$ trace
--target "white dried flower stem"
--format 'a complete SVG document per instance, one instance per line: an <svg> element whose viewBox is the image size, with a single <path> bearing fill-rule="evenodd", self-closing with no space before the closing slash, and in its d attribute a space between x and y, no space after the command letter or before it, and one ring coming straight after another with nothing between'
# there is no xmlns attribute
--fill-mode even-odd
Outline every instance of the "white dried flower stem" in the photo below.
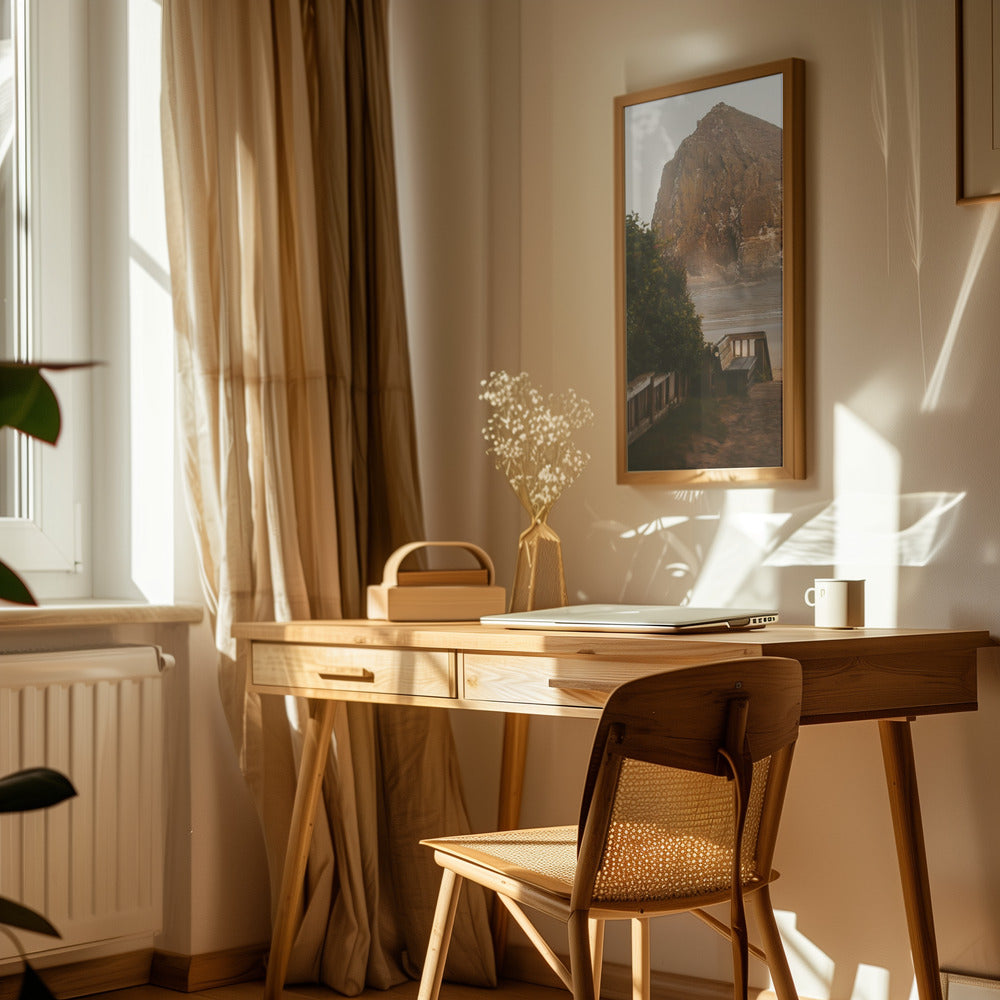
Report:
<svg viewBox="0 0 1000 1000"><path fill-rule="evenodd" d="M591 406L571 389L563 393L546 397L530 382L525 372L513 377L504 371L491 372L489 379L483 380L480 396L492 409L482 432L489 444L487 450L534 522L544 521L563 491L577 479L591 457L571 441L572 432L593 421Z"/></svg>

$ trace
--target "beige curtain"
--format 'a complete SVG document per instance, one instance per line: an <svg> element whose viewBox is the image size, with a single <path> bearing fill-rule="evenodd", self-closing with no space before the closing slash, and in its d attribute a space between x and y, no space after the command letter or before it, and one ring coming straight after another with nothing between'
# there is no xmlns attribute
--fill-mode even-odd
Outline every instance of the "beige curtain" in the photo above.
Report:
<svg viewBox="0 0 1000 1000"><path fill-rule="evenodd" d="M239 758L260 812L270 867L273 905L287 839L300 726L308 705L248 694L246 664L236 661L232 622L360 616L365 584L380 576L385 557L399 544L422 537L396 218L384 0L163 0L163 146L186 487L220 659L220 690ZM302 921L290 964L288 981L321 981L348 995L396 984L422 964L436 893L438 870L417 839L468 828L446 712L340 706L308 869ZM495 983L484 899L473 894L459 916L448 976L478 985Z"/></svg>

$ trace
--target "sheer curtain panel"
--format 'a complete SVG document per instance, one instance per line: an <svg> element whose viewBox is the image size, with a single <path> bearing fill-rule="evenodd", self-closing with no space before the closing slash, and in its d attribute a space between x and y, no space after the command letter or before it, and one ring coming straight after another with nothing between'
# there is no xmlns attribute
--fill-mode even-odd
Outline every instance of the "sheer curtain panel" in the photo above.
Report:
<svg viewBox="0 0 1000 1000"><path fill-rule="evenodd" d="M230 630L233 621L357 617L366 584L380 577L383 561L399 544L423 537L398 241L387 63L385 0L164 0L162 133L186 491L219 655L220 692L239 760L259 810L275 899L287 840L301 727L309 705L248 693L247 664L238 661ZM429 937L436 873L417 845L423 835L468 831L451 731L444 712L341 705L337 717L307 872L302 918L289 967L288 981L321 981L350 996L367 986L385 988L416 973ZM496 983L484 899L473 895L464 902L448 976L477 985Z"/></svg>

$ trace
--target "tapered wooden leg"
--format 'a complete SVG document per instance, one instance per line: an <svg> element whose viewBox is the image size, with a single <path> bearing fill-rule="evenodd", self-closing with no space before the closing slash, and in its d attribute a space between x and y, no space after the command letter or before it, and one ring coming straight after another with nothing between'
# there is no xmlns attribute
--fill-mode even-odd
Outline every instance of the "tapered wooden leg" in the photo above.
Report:
<svg viewBox="0 0 1000 1000"><path fill-rule="evenodd" d="M591 953L595 996L600 997L601 980L602 976L605 923L603 919L592 918L589 922Z"/></svg>
<svg viewBox="0 0 1000 1000"><path fill-rule="evenodd" d="M462 880L453 870L444 868L429 943L419 987L418 1000L437 1000L441 984L458 904Z"/></svg>
<svg viewBox="0 0 1000 1000"><path fill-rule="evenodd" d="M634 918L631 921L632 1000L650 1000L650 941L649 920Z"/></svg>
<svg viewBox="0 0 1000 1000"><path fill-rule="evenodd" d="M297 782L287 846L267 968L264 994L265 1000L278 1000L281 995L292 945L296 931L311 838L324 770L331 739L337 703L331 700L321 700L315 703L305 728L302 756Z"/></svg>
<svg viewBox="0 0 1000 1000"><path fill-rule="evenodd" d="M570 914L568 922L569 949L570 955L570 969L573 985L573 1000L597 1000L594 984L593 968L590 947L590 931L588 917L586 911L575 911Z"/></svg>
<svg viewBox="0 0 1000 1000"><path fill-rule="evenodd" d="M749 895L748 901L754 913L766 956L766 961L778 1000L799 1000L774 915L767 885Z"/></svg>
<svg viewBox="0 0 1000 1000"><path fill-rule="evenodd" d="M515 829L520 821L520 812L527 743L529 716L524 714L506 714L505 719L501 765L497 828L501 831ZM494 898L491 921L495 962L498 976L502 968L506 944L508 914L498 898Z"/></svg>
<svg viewBox="0 0 1000 1000"><path fill-rule="evenodd" d="M910 727L908 720L879 720L879 726L886 777L915 976L920 1000L942 1000L942 994L935 933Z"/></svg>

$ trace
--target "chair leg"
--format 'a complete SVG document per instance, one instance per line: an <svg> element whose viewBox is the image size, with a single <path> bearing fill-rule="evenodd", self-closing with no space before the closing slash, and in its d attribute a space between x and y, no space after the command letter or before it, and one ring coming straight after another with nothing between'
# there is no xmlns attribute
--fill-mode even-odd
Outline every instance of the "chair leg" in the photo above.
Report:
<svg viewBox="0 0 1000 1000"><path fill-rule="evenodd" d="M768 886L764 886L749 897L749 901L754 910L758 928L766 955L766 961L778 1000L798 1000L798 995L791 974L787 959L775 919Z"/></svg>
<svg viewBox="0 0 1000 1000"><path fill-rule="evenodd" d="M732 947L734 974L734 1000L748 1000L748 954L749 950L746 925L735 920L732 929Z"/></svg>
<svg viewBox="0 0 1000 1000"><path fill-rule="evenodd" d="M650 960L650 932L648 919L632 918L631 923L632 990L632 1000L650 1000L651 983Z"/></svg>
<svg viewBox="0 0 1000 1000"><path fill-rule="evenodd" d="M450 869L444 868L426 956L422 972L418 996L418 1000L437 1000L440 989L463 879Z"/></svg>
<svg viewBox="0 0 1000 1000"><path fill-rule="evenodd" d="M600 998L605 930L605 919L591 918L589 923L594 989L595 997Z"/></svg>
<svg viewBox="0 0 1000 1000"><path fill-rule="evenodd" d="M575 910L570 914L567 925L570 957L570 969L573 985L573 1000L597 1000L595 989L590 943L590 931L587 911Z"/></svg>

